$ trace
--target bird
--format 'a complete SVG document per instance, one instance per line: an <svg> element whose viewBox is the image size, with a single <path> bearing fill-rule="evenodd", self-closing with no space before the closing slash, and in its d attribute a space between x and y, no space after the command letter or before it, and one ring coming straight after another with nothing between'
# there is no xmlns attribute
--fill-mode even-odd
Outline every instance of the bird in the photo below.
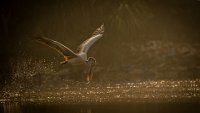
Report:
<svg viewBox="0 0 200 113"><path fill-rule="evenodd" d="M93 57L87 57L88 50L90 49L93 44L103 36L104 32L104 24L101 25L101 26L96 29L88 39L81 43L77 50L79 51L77 52L72 51L72 50L61 43L57 41L41 36L37 36L33 37L38 42L48 46L49 47L55 50L64 57L64 61L60 62L60 64L64 64L68 63L74 65L80 65L85 64L89 66L89 68L86 77L86 81L89 82L92 80L93 72L94 68L96 64L96 59Z"/></svg>

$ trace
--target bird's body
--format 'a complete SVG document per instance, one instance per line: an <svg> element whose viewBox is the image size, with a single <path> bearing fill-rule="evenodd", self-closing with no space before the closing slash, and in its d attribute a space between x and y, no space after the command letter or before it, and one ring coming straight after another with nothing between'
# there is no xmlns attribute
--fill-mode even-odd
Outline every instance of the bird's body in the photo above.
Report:
<svg viewBox="0 0 200 113"><path fill-rule="evenodd" d="M62 55L63 55L64 59L65 60L60 63L63 64L68 63L74 65L78 65L85 64L90 66L87 77L86 75L86 80L89 81L91 80L92 76L92 71L96 63L96 60L94 58L90 57L88 59L87 54L87 53L91 46L98 40L103 36L104 30L104 25L101 25L93 34L90 38L85 41L79 46L78 51L77 53L73 52L72 50L60 43L56 41L43 37L34 37L36 40L52 48L58 52Z"/></svg>
<svg viewBox="0 0 200 113"><path fill-rule="evenodd" d="M78 56L65 61L66 63L66 61L70 64L75 65L88 64L86 63L87 61L87 55L85 53L81 53L76 55Z"/></svg>

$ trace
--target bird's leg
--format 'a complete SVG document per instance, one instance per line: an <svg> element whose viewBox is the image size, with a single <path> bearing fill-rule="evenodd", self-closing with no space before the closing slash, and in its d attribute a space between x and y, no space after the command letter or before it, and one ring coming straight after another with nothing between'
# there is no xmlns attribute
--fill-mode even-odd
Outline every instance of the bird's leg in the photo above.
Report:
<svg viewBox="0 0 200 113"><path fill-rule="evenodd" d="M64 61L60 62L61 65L68 63L69 57L68 56L64 56Z"/></svg>
<svg viewBox="0 0 200 113"><path fill-rule="evenodd" d="M68 63L68 61L63 61L59 63L62 65Z"/></svg>

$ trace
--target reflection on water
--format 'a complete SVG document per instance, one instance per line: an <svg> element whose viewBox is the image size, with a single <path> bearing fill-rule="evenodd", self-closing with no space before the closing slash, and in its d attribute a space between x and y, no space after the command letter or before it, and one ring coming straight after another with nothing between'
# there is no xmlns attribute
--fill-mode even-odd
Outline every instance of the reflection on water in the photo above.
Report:
<svg viewBox="0 0 200 113"><path fill-rule="evenodd" d="M66 83L66 85L62 87L49 87L41 89L40 88L32 90L3 91L1 97L1 102L13 101L29 103L65 103L69 104L86 103L111 103L115 102L119 103L123 102L127 103L138 102L170 102L199 101L200 97L200 79L194 80L180 80L174 81L170 80L150 81L137 82L127 83L93 83L87 84L83 82L72 82Z"/></svg>
<svg viewBox="0 0 200 113"><path fill-rule="evenodd" d="M128 83L94 83L88 84L81 82L70 82L65 84L67 85L59 88L50 87L43 89L26 90L9 91L5 91L1 92L1 110L8 113L11 112L31 112L41 112L41 110L45 110L53 112L82 112L86 113L101 112L117 112L121 113L124 111L118 111L121 109L130 112L136 111L145 112L145 110L141 111L143 107L152 111L166 109L177 109L173 105L179 106L178 109L182 109L181 107L182 105L194 107L197 111L199 105L200 99L200 79L194 80L176 80L178 81L170 80L148 81L144 81ZM162 108L157 108L156 106L160 106ZM56 110L60 109L60 111Z"/></svg>
<svg viewBox="0 0 200 113"><path fill-rule="evenodd" d="M89 105L82 105L84 104L78 105L73 105L61 104L57 105L57 104L52 105L46 104L36 104L38 105L33 104L19 105L21 104L9 105L5 106L5 104L2 108L2 105L0 111L1 113L5 112L3 113L198 113L200 112L199 103L154 103L141 103L137 104L111 104Z"/></svg>

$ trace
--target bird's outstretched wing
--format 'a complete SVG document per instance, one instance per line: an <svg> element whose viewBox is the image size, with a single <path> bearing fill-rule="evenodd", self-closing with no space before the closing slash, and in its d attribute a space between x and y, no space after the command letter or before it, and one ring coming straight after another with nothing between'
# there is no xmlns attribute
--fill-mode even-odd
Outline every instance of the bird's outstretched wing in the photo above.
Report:
<svg viewBox="0 0 200 113"><path fill-rule="evenodd" d="M90 38L86 40L80 45L78 49L79 53L83 52L86 53L87 53L90 47L99 39L103 36L104 30L104 25L101 25L100 27L95 30Z"/></svg>
<svg viewBox="0 0 200 113"><path fill-rule="evenodd" d="M76 57L77 56L76 53L75 53L67 47L60 43L56 41L43 37L32 37L39 42L48 46L49 47L54 49L62 55L69 57Z"/></svg>

